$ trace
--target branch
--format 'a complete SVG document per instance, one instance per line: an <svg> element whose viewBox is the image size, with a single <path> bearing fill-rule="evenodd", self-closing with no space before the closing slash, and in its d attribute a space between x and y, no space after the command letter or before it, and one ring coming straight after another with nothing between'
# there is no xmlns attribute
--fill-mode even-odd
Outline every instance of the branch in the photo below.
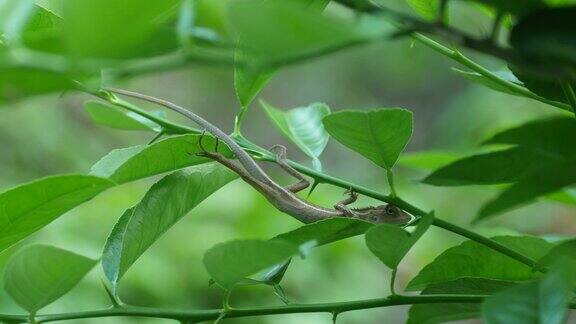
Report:
<svg viewBox="0 0 576 324"><path fill-rule="evenodd" d="M280 306L243 308L233 308L227 311L225 318L235 318L268 315L306 313L340 313L357 310L403 305L450 303L481 303L488 295L431 295L409 296L394 295L384 298L332 303L302 304L293 304ZM189 310L171 310L131 306L124 306L117 308L112 308L100 310L54 314L36 315L37 323L93 318L114 317L137 317L158 318L196 322L217 319L222 313L223 309ZM24 323L28 321L28 315L16 315L0 314L0 321L11 323Z"/></svg>

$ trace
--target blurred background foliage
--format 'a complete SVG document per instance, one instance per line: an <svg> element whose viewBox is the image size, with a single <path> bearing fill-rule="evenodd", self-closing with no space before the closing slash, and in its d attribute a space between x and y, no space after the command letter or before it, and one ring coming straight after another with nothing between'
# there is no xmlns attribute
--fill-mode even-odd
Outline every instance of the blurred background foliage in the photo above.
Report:
<svg viewBox="0 0 576 324"><path fill-rule="evenodd" d="M406 37L356 47L289 66L280 70L259 96L276 107L293 108L323 101L334 111L350 108L403 107L413 111L415 120L414 133L407 152L430 150L460 153L477 151L481 141L497 131L541 116L559 114L558 110L531 100L499 93L470 82L451 70L456 64ZM142 256L127 274L120 287L120 295L127 302L137 305L174 308L211 308L220 306L221 290L208 284L209 277L201 262L203 253L214 244L236 238L268 238L297 227L298 222L276 211L255 191L240 181L235 181L202 203ZM7 103L0 107L0 191L43 176L65 173L87 173L92 164L111 150L148 142L151 138L151 133L118 131L93 124L81 104L89 97L72 91ZM327 302L380 297L388 294L388 270L367 250L360 237L321 247L306 259L294 261L282 283L287 295L294 302ZM167 71L158 71L123 79L117 85L171 100L189 108L228 131L232 131L234 117L240 107L234 96L232 67L207 64L194 64ZM138 202L157 177L118 186L66 214L24 242L0 254L0 267L19 246L33 242L49 243L93 257L99 256L110 229L125 209ZM426 172L401 165L396 166L398 193L405 199L424 209L433 209L442 218L467 227L481 204L497 192L488 187L442 188L419 184ZM487 235L518 232L539 235L576 234L573 211L558 204L542 202L481 223L473 229ZM326 173L387 192L385 172L332 140L321 158ZM433 227L401 263L397 283L400 288L441 251L460 242L461 238ZM69 294L42 312L81 311L109 305L101 283L103 276L99 266ZM285 140L256 101L251 104L243 128L243 135L264 147L281 144L287 145L290 159L308 162L307 158ZM480 35L489 33L491 19L472 4L453 0L450 23ZM383 320L392 324L405 320L407 307L400 306L347 313L339 316L339 323L374 323ZM224 0L198 1L197 22L219 32L230 32L226 20ZM281 304L268 286L240 288L232 296L232 306ZM225 321L232 323L328 323L329 315L295 314ZM121 57L124 44L134 41L134 35L116 35L116 30L110 28L110 36L101 41L118 43L117 52L100 53L98 47L87 48L82 44L73 44L75 56L88 52ZM342 189L321 185L310 197L313 201L329 205L343 196ZM164 321L123 318L76 320L80 323L160 323ZM0 312L11 313L22 311L0 289ZM91 33L81 18L71 21L65 31ZM478 55L479 62L496 71L505 67L503 63ZM351 15L340 6L331 4L327 10L342 16ZM107 10L123 10L124 1L108 1ZM268 168L276 178L287 183L292 180L275 168ZM412 9L398 0L387 4L408 12ZM82 13L80 0L77 13L90 17L93 12ZM142 50L161 51L161 44ZM120 24L131 20L128 11ZM172 119L187 123L177 116L169 114ZM359 205L372 203L367 199L362 199Z"/></svg>

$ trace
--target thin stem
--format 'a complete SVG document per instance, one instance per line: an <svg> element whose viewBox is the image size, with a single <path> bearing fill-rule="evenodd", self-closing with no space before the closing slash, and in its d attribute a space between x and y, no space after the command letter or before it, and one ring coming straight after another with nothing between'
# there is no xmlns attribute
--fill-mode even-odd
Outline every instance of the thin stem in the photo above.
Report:
<svg viewBox="0 0 576 324"><path fill-rule="evenodd" d="M391 169L386 169L386 175L388 183L390 188L391 194L390 196L393 197L397 197L397 194L394 183L394 178L393 173Z"/></svg>
<svg viewBox="0 0 576 324"><path fill-rule="evenodd" d="M392 268L392 272L390 280L390 294L394 296L398 296L397 295L395 291L395 283L397 272L397 267L393 269Z"/></svg>
<svg viewBox="0 0 576 324"><path fill-rule="evenodd" d="M571 110L568 104L547 99L534 93L522 86L504 79L468 58L458 51L452 50L429 38L419 33L414 33L412 36L415 40L441 54L459 63L473 71L485 77L491 81L519 95L565 110Z"/></svg>
<svg viewBox="0 0 576 324"><path fill-rule="evenodd" d="M394 295L384 298L331 303L299 304L265 307L241 308L230 309L226 313L226 318L235 318L268 315L306 313L340 313L357 310L403 305L451 303L481 303L487 295L431 295L409 296ZM171 310L131 306L124 306L100 310L55 314L36 315L37 323L93 318L116 317L136 317L159 318L178 320L199 321L216 320L222 313L224 309L188 310ZM28 321L28 315L14 315L0 314L0 320L12 323L22 323Z"/></svg>
<svg viewBox="0 0 576 324"><path fill-rule="evenodd" d="M165 133L163 129L155 135L148 143L148 145L151 145L152 144L162 137Z"/></svg>
<svg viewBox="0 0 576 324"><path fill-rule="evenodd" d="M576 115L576 94L570 82L567 81L561 82L561 86L566 97L572 108L572 113L573 111Z"/></svg>

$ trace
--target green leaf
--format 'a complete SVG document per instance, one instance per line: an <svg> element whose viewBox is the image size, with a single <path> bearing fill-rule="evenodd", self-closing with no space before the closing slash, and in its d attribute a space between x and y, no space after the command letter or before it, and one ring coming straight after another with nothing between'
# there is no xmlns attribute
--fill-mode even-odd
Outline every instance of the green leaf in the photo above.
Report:
<svg viewBox="0 0 576 324"><path fill-rule="evenodd" d="M549 267L562 258L565 257L576 260L576 239L572 239L561 242L553 247L549 252L537 261L537 268Z"/></svg>
<svg viewBox="0 0 576 324"><path fill-rule="evenodd" d="M481 316L480 305L473 303L463 303L461 304L453 303L447 304L429 304L413 305L410 309L407 324L422 324L443 323L445 322L476 318ZM481 278L462 278L453 281L443 282L429 285L422 291L422 295L448 294L453 295L489 295L514 285L515 283L507 281L494 280Z"/></svg>
<svg viewBox="0 0 576 324"><path fill-rule="evenodd" d="M298 247L290 243L280 240L261 241L259 240L237 240L219 244L208 250L204 256L204 264L206 269L210 275L219 285L228 290L237 283L241 282L244 278L263 270L284 262L294 255L298 253Z"/></svg>
<svg viewBox="0 0 576 324"><path fill-rule="evenodd" d="M271 69L258 66L258 62L250 62L250 56L244 54L242 49L238 48L235 53L235 62L241 62L245 65L241 66L235 63L234 72L234 87L237 98L242 108L246 108L254 99L271 78L272 78L276 71L275 69Z"/></svg>
<svg viewBox="0 0 576 324"><path fill-rule="evenodd" d="M306 53L314 52L342 46L347 43L356 42L363 37L356 29L345 20L320 14L315 10L310 10L301 6L301 4L284 1L236 1L230 2L229 13L231 25L241 40L240 44L245 54L251 56L254 61L258 61L263 65L271 64L276 65L288 62L292 59Z"/></svg>
<svg viewBox="0 0 576 324"><path fill-rule="evenodd" d="M568 103L566 96L558 80L550 80L549 78L530 71L524 68L509 65L510 68L516 77L521 80L522 84L532 92L540 96L557 102Z"/></svg>
<svg viewBox="0 0 576 324"><path fill-rule="evenodd" d="M530 267L474 241L466 241L459 245L446 250L432 262L424 267L408 285L407 290L419 290L430 284L455 280L461 278L472 277L513 281L523 281L532 279L538 276ZM538 259L544 255L552 248L552 244L542 239L528 236L499 236L492 239L516 251L534 259Z"/></svg>
<svg viewBox="0 0 576 324"><path fill-rule="evenodd" d="M521 18L511 31L509 42L516 51L528 58L537 61L557 67L571 66L573 69L576 65L576 45L573 26L576 15L576 6L569 6L558 8L549 8L536 11L525 17Z"/></svg>
<svg viewBox="0 0 576 324"><path fill-rule="evenodd" d="M432 151L407 152L401 155L398 161L399 165L410 168L430 171L438 168L443 167L459 159L462 155L453 152L439 151L430 150Z"/></svg>
<svg viewBox="0 0 576 324"><path fill-rule="evenodd" d="M299 246L313 242L315 247L316 246L322 245L363 234L374 225L372 224L361 220L341 217L336 217L323 220L302 226L292 231L278 235L274 239L290 242L298 246Z"/></svg>
<svg viewBox="0 0 576 324"><path fill-rule="evenodd" d="M108 178L117 183L124 183L166 172L211 161L209 158L201 157L194 154L202 151L198 145L198 141L202 135L179 135L162 140L146 146L142 145L122 149L114 150L97 162L92 168L90 174ZM204 135L203 144L206 149L213 149L215 145L215 141L213 137ZM220 145L217 150L226 156L231 156L231 153L225 145Z"/></svg>
<svg viewBox="0 0 576 324"><path fill-rule="evenodd" d="M396 269L401 261L412 247L428 229L432 223L434 218L433 212L424 216L420 219L415 230L411 233L400 227L388 224L381 224L368 230L365 236L365 241L367 246L373 254L377 256L385 265L392 269Z"/></svg>
<svg viewBox="0 0 576 324"><path fill-rule="evenodd" d="M419 15L423 18L431 21L438 19L440 12L440 0L407 0L408 5Z"/></svg>
<svg viewBox="0 0 576 324"><path fill-rule="evenodd" d="M545 7L544 1L540 0L532 0L516 1L494 0L467 0L482 4L495 9L501 11L509 13L520 16L525 15L531 12L540 8Z"/></svg>
<svg viewBox="0 0 576 324"><path fill-rule="evenodd" d="M563 188L576 184L576 169L574 166L576 159L569 159L550 163L538 170L525 174L524 177L502 192L499 196L485 204L480 211L475 221L481 220L531 202L537 198L557 191Z"/></svg>
<svg viewBox="0 0 576 324"><path fill-rule="evenodd" d="M437 170L421 181L424 183L439 186L487 185L510 183L517 181L532 172L540 170L550 162L555 160L547 156L534 151L522 148L511 148L511 149L475 155L458 160Z"/></svg>
<svg viewBox="0 0 576 324"><path fill-rule="evenodd" d="M573 117L556 117L532 121L514 128L508 129L498 133L488 140L483 144L510 144L522 146L535 150L540 150L552 155L560 155L570 157L576 155L576 148L572 143L571 138L576 132L576 122Z"/></svg>
<svg viewBox="0 0 576 324"><path fill-rule="evenodd" d="M27 98L27 97L55 92L62 91L74 88L73 81L65 74L55 71L39 68L15 66L13 67L9 66L0 68L0 105L5 103Z"/></svg>
<svg viewBox="0 0 576 324"><path fill-rule="evenodd" d="M321 120L330 113L330 109L326 104L320 103L314 103L304 107L295 108L285 111L276 108L261 100L261 105L269 117L288 139L298 146L306 155L313 159L318 164L320 163L318 159L328 143L329 135L325 130Z"/></svg>
<svg viewBox="0 0 576 324"><path fill-rule="evenodd" d="M399 108L384 108L369 111L347 110L337 112L326 116L323 120L324 125L329 134L341 143L351 149L359 153L379 166L387 169L391 169L397 160L399 155L410 139L412 132L412 113L407 110Z"/></svg>
<svg viewBox="0 0 576 324"><path fill-rule="evenodd" d="M519 93L499 84L483 75L475 72L469 72L465 71L455 68L451 69L467 79L471 81L482 85L493 90L504 93L516 96L519 96ZM502 71L496 71L492 73L505 80L509 82L514 83L520 86L523 84L518 79L512 72L508 70Z"/></svg>
<svg viewBox="0 0 576 324"><path fill-rule="evenodd" d="M97 177L84 175L60 175L43 178L12 188L0 194L0 241L0 252L45 226L66 212L95 196L114 185L110 180Z"/></svg>
<svg viewBox="0 0 576 324"><path fill-rule="evenodd" d="M205 199L232 180L236 179L237 175L228 169L218 164L212 163L182 170L172 173L153 185L140 202L134 207L127 210L118 221L107 240L103 253L102 264L106 275L116 291L118 282L130 267L144 252L174 224Z"/></svg>
<svg viewBox="0 0 576 324"><path fill-rule="evenodd" d="M178 42L174 28L169 28L165 24L176 16L179 0L158 1L148 0L126 0L122 1L110 0L93 1L89 0L64 1L63 13L64 17L64 38L71 54L80 57L121 59L162 54L177 48ZM93 28L97 22L98 28Z"/></svg>
<svg viewBox="0 0 576 324"><path fill-rule="evenodd" d="M559 324L566 322L569 301L573 293L574 284L575 280L573 263L571 267L556 268L551 271L542 279L513 287L501 292L487 298L482 305L482 313L487 324L534 323Z"/></svg>
<svg viewBox="0 0 576 324"><path fill-rule="evenodd" d="M84 103L84 106L91 118L95 123L117 129L128 130L157 131L156 132L161 131L161 127L148 119L133 112L123 110L115 107L115 106L97 101L90 100Z"/></svg>
<svg viewBox="0 0 576 324"><path fill-rule="evenodd" d="M55 301L69 291L93 268L97 261L78 254L49 245L30 245L19 250L10 260L6 267L4 277L4 287L7 293L22 307L32 314L47 305Z"/></svg>

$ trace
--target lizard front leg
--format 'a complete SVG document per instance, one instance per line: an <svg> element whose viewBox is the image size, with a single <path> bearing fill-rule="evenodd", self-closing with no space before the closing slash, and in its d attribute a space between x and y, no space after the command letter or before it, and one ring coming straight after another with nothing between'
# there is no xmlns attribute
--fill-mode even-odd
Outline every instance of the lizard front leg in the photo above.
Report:
<svg viewBox="0 0 576 324"><path fill-rule="evenodd" d="M300 181L284 188L294 193L296 193L307 188L311 183L305 178L295 169L289 165L286 161L286 148L281 145L276 145L269 149L273 152L276 151L276 161L279 166L288 173Z"/></svg>
<svg viewBox="0 0 576 324"><path fill-rule="evenodd" d="M346 205L348 205L356 201L358 197L358 194L351 189L350 189L345 192L349 194L349 196L335 205L334 206L335 209L343 213L345 216L350 217L356 217L356 214Z"/></svg>

